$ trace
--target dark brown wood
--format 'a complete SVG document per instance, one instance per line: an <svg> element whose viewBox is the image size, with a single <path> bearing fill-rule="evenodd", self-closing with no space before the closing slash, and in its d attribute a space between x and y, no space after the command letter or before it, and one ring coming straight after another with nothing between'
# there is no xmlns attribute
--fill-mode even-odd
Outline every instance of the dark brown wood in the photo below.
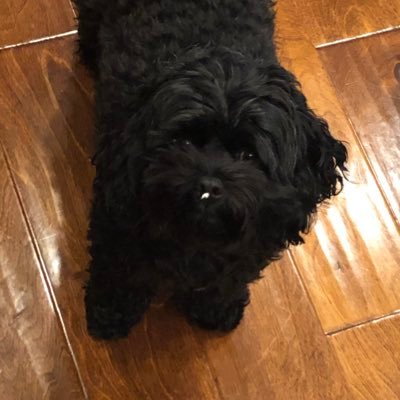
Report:
<svg viewBox="0 0 400 400"><path fill-rule="evenodd" d="M282 0L283 6L290 4L291 12L296 19L296 25L293 25L299 33L309 37L314 45L322 44L353 37L395 27L400 25L400 0L286 0Z"/></svg>
<svg viewBox="0 0 400 400"><path fill-rule="evenodd" d="M46 284L40 271L40 264L36 255L18 203L17 197L0 146L0 399L5 400L45 399L76 400L85 399L77 373L55 313Z"/></svg>
<svg viewBox="0 0 400 400"><path fill-rule="evenodd" d="M296 27L297 16L290 1L278 2L278 39L282 62L297 75L312 107L327 119L334 134L348 143L348 148L350 153L349 176L350 181L345 183L345 189L341 195L333 201L331 207L320 210L319 219L311 234L307 236L306 245L293 249L294 258L316 309L325 331L329 332L350 325L389 313L400 308L400 238L397 224L391 213L379 186L360 147L358 138L348 120L318 52L306 37ZM343 63L343 57L338 53L337 63Z"/></svg>
<svg viewBox="0 0 400 400"><path fill-rule="evenodd" d="M167 305L153 305L142 323L134 329L129 338L115 342L97 342L88 337L85 329L82 286L85 278L84 271L88 262L85 238L93 173L89 161L92 138L92 106L90 85L86 75L72 60L73 39L65 39L0 53L0 130L24 205L46 266L70 341L91 399L153 399L157 400L240 399L262 400L269 399L349 399L345 380L321 328L291 260L286 257L268 269L263 280L254 285L251 304L242 325L232 335L220 336L201 331L189 326L186 321Z"/></svg>
<svg viewBox="0 0 400 400"><path fill-rule="evenodd" d="M70 0L1 0L0 5L0 47L16 44L27 41L61 33L74 29L74 16Z"/></svg>
<svg viewBox="0 0 400 400"><path fill-rule="evenodd" d="M398 72L400 68L400 30L389 33L322 49L320 53L346 113L351 121L382 188L398 221L400 221L400 76Z"/></svg>
<svg viewBox="0 0 400 400"><path fill-rule="evenodd" d="M330 340L334 347L340 360L353 393L352 399L359 400L374 400L378 399L393 400L398 400L400 397L400 354L399 350L400 336L400 318L397 316L384 319L380 321L333 335Z"/></svg>

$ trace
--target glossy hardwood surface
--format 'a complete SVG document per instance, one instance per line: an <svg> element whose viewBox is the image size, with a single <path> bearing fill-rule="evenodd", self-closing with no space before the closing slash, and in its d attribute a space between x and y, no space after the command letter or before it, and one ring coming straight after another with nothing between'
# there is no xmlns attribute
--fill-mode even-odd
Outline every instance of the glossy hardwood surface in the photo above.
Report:
<svg viewBox="0 0 400 400"><path fill-rule="evenodd" d="M0 47L19 43L51 35L62 33L73 29L74 25L74 15L71 6L70 0L1 0L0 5Z"/></svg>
<svg viewBox="0 0 400 400"><path fill-rule="evenodd" d="M335 135L348 143L348 147L350 154L349 179L342 194L334 200L328 209L323 208L319 214L318 221L310 235L306 239L306 245L292 249L294 259L300 272L325 331L329 332L400 309L400 237L397 225L381 192L380 182L376 180L372 172L345 113L318 52L311 43L296 27L297 16L293 12L293 4L288 0L284 2L278 2L278 41L281 45L281 61L296 74L300 81L312 107L327 119ZM337 53L339 62L343 58Z"/></svg>
<svg viewBox="0 0 400 400"><path fill-rule="evenodd" d="M345 331L331 337L330 341L333 345L337 353L352 391L352 399L359 400L375 400L379 399L390 400L396 400L400 398L400 353L399 349L400 337L400 317L396 316L357 328Z"/></svg>
<svg viewBox="0 0 400 400"><path fill-rule="evenodd" d="M378 180L398 221L400 221L400 30L324 49L320 53L346 113L350 119L372 165Z"/></svg>
<svg viewBox="0 0 400 400"><path fill-rule="evenodd" d="M331 42L394 27L400 25L400 0L288 0L284 0L280 2L285 4L290 3L292 12L296 17L296 25L294 26L299 32L309 37L315 45Z"/></svg>
<svg viewBox="0 0 400 400"><path fill-rule="evenodd" d="M79 368L91 399L157 399L239 399L345 399L349 397L344 378L291 261L287 257L269 268L264 279L256 284L252 293L252 303L240 328L231 335L223 337L200 331L191 327L168 306L154 305L144 320L127 339L115 342L96 342L87 336L84 321L82 288L87 260L85 235L93 172L89 164L90 145L92 140L92 109L90 83L82 69L76 67L72 58L73 39L65 39L0 53L0 76L9 78L2 79L0 108L2 137L33 232L41 251Z"/></svg>
<svg viewBox="0 0 400 400"><path fill-rule="evenodd" d="M0 399L5 400L30 400L43 399L78 400L84 397L73 362L57 320L57 317L50 299L30 237L22 216L15 191L0 146Z"/></svg>
<svg viewBox="0 0 400 400"><path fill-rule="evenodd" d="M278 4L278 38L283 63L297 74L313 107L328 119L335 134L348 142L351 155L351 183L329 209L324 209L306 245L295 249L267 270L264 279L253 286L251 304L239 329L229 336L220 336L191 328L169 305L155 304L129 338L115 342L94 342L85 332L82 298L87 255L85 238L93 172L89 163L92 139L92 92L90 80L73 59L74 37L0 52L0 134L24 209L22 217L8 174L0 174L0 375L0 399L81 399L83 394L67 347L69 343L90 399L256 400L339 399L399 399L399 317L366 323L361 327L347 328L399 309L399 224L395 219L388 189L398 190L391 174L397 169L387 167L386 152L374 158L373 152L381 150L368 130L374 119L366 121L358 115L364 106L360 99L351 99L346 79L341 89L331 71L343 72L348 44L317 52L313 44L330 33L335 37L344 37L351 32L365 33L391 24L398 16L386 10L397 2L369 1L359 2L280 0ZM388 70L397 58L395 39L378 46L383 37L378 36L362 51L358 40L353 54L348 54L349 70L362 58L361 79L374 81L381 105L365 95L365 106L377 113L383 126L395 122L396 86ZM65 328L66 340L58 327L55 311L59 311ZM305 19L303 11L311 5L315 21ZM37 244L41 261L40 266L29 242ZM0 4L0 29L8 17L2 12L5 2ZM362 90L370 91L370 82L355 82ZM21 316L16 310L23 298L25 308ZM31 224L28 232L23 224L23 217ZM52 284L52 292L47 290L45 279ZM4 160L0 157L0 171L4 171ZM49 296L56 306L53 312ZM355 11L357 18L349 19Z"/></svg>

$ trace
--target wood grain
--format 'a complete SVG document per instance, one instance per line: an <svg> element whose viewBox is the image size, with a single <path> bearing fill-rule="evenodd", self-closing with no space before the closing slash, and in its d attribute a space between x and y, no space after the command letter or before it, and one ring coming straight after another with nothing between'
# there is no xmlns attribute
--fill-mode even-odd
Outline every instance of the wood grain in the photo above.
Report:
<svg viewBox="0 0 400 400"><path fill-rule="evenodd" d="M363 326L342 332L332 336L330 340L336 350L353 393L353 400L374 400L378 399L393 400L398 400L400 397L400 353L399 349L400 337L400 317L396 316Z"/></svg>
<svg viewBox="0 0 400 400"><path fill-rule="evenodd" d="M0 5L0 47L6 46L61 33L71 30L74 26L74 14L69 0L57 0L56 5L54 0L1 0Z"/></svg>
<svg viewBox="0 0 400 400"><path fill-rule="evenodd" d="M395 71L400 70L400 30L323 49L320 53L345 110L371 163L378 180L398 221L400 221L400 75Z"/></svg>
<svg viewBox="0 0 400 400"><path fill-rule="evenodd" d="M400 25L400 0L393 0L389 1L385 0L285 0L281 3L289 4L291 8L291 12L296 19L296 25L293 26L304 35L307 35L315 45L331 42L394 27Z"/></svg>
<svg viewBox="0 0 400 400"><path fill-rule="evenodd" d="M344 192L332 202L331 208L320 210L319 219L311 234L306 237L306 245L293 249L293 256L322 323L324 330L328 332L391 312L400 308L400 237L397 225L364 156L357 139L333 87L324 65L313 45L296 27L297 16L293 12L293 5L290 1L278 2L278 40L281 44L281 61L297 75L312 107L327 119L334 135L347 142L350 154L349 175L350 182L346 182Z"/></svg>
<svg viewBox="0 0 400 400"><path fill-rule="evenodd" d="M240 328L229 336L221 337L192 328L167 305L153 305L144 321L132 332L129 338L114 342L97 342L88 337L85 329L82 288L87 260L85 235L93 172L88 164L92 137L92 110L90 84L82 70L76 67L72 59L73 41L65 39L0 53L0 76L9 78L0 80L0 128L13 171L44 260L64 321L68 337L75 352L90 399L218 400L313 399L349 399L344 378L291 261L287 258L269 268L264 279L253 287L252 303Z"/></svg>
<svg viewBox="0 0 400 400"><path fill-rule="evenodd" d="M17 197L7 170L0 146L0 396L1 400L52 399L78 400L84 397L72 359L59 326L46 286L40 271L40 267L20 211Z"/></svg>

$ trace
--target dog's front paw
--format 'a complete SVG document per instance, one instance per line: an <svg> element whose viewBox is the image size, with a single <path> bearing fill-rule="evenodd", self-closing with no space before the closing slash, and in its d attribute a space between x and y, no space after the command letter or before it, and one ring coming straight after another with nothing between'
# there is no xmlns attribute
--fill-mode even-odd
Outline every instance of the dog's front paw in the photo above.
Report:
<svg viewBox="0 0 400 400"><path fill-rule="evenodd" d="M188 314L189 320L195 323L202 328L210 330L218 330L228 332L236 328L243 317L245 305L242 303L236 303L238 304L233 304L226 308L220 308L217 306L212 306L206 309L199 309L201 310L192 309Z"/></svg>
<svg viewBox="0 0 400 400"><path fill-rule="evenodd" d="M86 297L86 312L87 328L90 335L99 339L115 339L124 337L128 335L131 328L140 321L150 302L150 297L146 295L137 296L127 295L120 299L115 297L110 299L109 304L100 303L90 296L89 290Z"/></svg>
<svg viewBox="0 0 400 400"><path fill-rule="evenodd" d="M202 328L210 330L217 330L225 332L231 331L237 327L243 317L244 311L248 301L239 300L227 305L225 304L196 304L186 305L186 314L190 322L194 323Z"/></svg>

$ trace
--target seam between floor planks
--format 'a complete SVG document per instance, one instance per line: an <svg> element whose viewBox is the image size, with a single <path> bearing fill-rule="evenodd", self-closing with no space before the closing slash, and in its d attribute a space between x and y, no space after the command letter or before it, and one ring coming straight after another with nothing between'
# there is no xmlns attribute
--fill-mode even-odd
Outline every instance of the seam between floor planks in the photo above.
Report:
<svg viewBox="0 0 400 400"><path fill-rule="evenodd" d="M55 39L62 38L70 36L77 34L77 30L76 29L58 34L42 37L14 44L7 45L0 47L0 51L9 49L13 49L25 46L41 43L49 41Z"/></svg>
<svg viewBox="0 0 400 400"><path fill-rule="evenodd" d="M357 40L370 37L379 35L379 34L391 32L400 29L400 25L395 25L383 29L358 35L351 37L339 39L331 42L326 42L315 45L315 48L320 49L341 44L346 43Z"/></svg>
<svg viewBox="0 0 400 400"><path fill-rule="evenodd" d="M22 218L27 230L32 243L34 253L37 258L39 266L39 273L42 277L46 285L44 289L46 291L54 309L60 327L65 341L74 365L76 374L85 399L89 399L85 385L83 381L76 357L69 339L67 333L66 329L58 303L54 293L50 278L35 235L25 208L22 197L10 166L8 155L6 150L4 147L2 142L0 140L0 150L4 157L7 170L14 192L17 198L19 208L22 214Z"/></svg>
<svg viewBox="0 0 400 400"><path fill-rule="evenodd" d="M336 335L344 332L353 330L357 328L361 328L372 324L378 323L385 320L393 318L400 315L400 310L396 310L387 314L386 314L362 321L361 321L357 323L344 326L338 329L326 332L326 336L330 337L334 337Z"/></svg>
<svg viewBox="0 0 400 400"><path fill-rule="evenodd" d="M74 14L74 18L77 22L77 12L74 6L74 0L69 0L69 3L72 10L73 16Z"/></svg>

